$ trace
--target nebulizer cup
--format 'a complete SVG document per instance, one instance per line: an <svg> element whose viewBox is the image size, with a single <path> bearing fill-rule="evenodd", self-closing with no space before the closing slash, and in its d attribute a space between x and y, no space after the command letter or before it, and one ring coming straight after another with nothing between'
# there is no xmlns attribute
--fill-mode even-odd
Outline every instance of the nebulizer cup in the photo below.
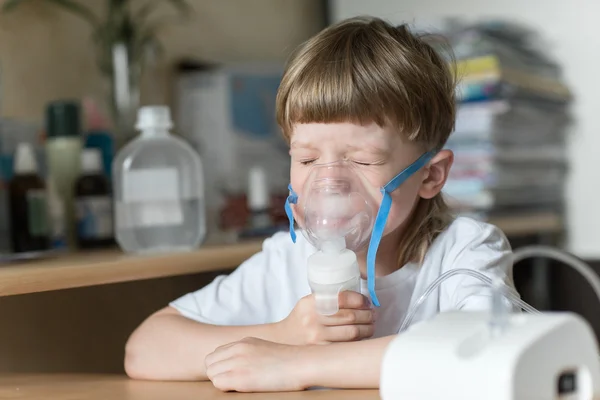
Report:
<svg viewBox="0 0 600 400"><path fill-rule="evenodd" d="M373 223L373 214L368 193L364 188L360 174L345 162L314 166L306 185L299 204L303 209L303 233L307 240L317 248L317 252L309 257L307 265L308 282L315 297L317 313L324 315L331 315L337 313L339 309L338 297L340 292L350 290L360 293L361 275L356 252L367 247Z"/></svg>
<svg viewBox="0 0 600 400"><path fill-rule="evenodd" d="M322 315L332 315L338 312L339 308L338 298L341 291L353 291L360 292L360 271L356 255L354 252L346 248L345 242L342 238L337 240L333 240L324 244L321 249L309 257L308 262L308 279L311 290L315 297L316 311Z"/></svg>

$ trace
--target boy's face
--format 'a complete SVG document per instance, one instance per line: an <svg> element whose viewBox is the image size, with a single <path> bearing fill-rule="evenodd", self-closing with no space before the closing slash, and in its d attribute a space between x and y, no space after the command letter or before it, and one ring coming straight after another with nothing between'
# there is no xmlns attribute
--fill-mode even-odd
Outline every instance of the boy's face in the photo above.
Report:
<svg viewBox="0 0 600 400"><path fill-rule="evenodd" d="M389 128L382 128L374 123L364 126L351 123L308 123L295 125L291 138L290 147L291 162L290 181L295 192L302 196L312 165L330 163L342 160L350 161L361 176L369 192L369 200L373 207L373 215L377 214L382 198L379 189L422 155L425 151L415 144L403 140L401 135ZM440 192L446 180L452 161L452 152L445 150L438 153L430 163L407 179L398 189L391 193L392 203L384 235L397 231L409 217L419 197L431 198ZM302 210L295 210L296 220L302 225L303 215L298 215Z"/></svg>

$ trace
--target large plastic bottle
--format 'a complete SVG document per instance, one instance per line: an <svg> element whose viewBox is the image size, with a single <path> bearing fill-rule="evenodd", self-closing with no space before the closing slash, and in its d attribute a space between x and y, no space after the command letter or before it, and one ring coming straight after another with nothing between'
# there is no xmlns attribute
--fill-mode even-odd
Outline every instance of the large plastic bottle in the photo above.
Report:
<svg viewBox="0 0 600 400"><path fill-rule="evenodd" d="M184 141L170 134L169 130L173 127L169 108L164 106L146 106L139 109L136 127L141 133L118 153L113 163L113 187L115 218L115 234L117 242L124 251L130 253L149 253L187 251L197 248L205 239L206 227L203 168L199 155Z"/></svg>
<svg viewBox="0 0 600 400"><path fill-rule="evenodd" d="M352 251L346 248L345 239L342 237L321 243L321 249L309 257L307 265L308 279L311 290L315 296L316 309L319 314L326 315L333 315L339 310L338 297L339 293L346 290L360 292L360 269L357 260L356 254Z"/></svg>

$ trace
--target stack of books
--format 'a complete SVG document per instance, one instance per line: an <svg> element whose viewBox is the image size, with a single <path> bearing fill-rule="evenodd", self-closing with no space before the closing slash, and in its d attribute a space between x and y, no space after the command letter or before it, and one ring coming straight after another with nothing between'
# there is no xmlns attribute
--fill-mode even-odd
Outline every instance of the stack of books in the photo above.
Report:
<svg viewBox="0 0 600 400"><path fill-rule="evenodd" d="M569 106L572 99L571 92L562 80L560 66L547 55L549 49L532 30L510 23L494 21L460 27L447 34L454 52L456 69L459 80L457 95L459 106L455 130L446 146L455 152L455 162L445 189L445 194L451 204L461 212L485 215L545 210L560 211L563 207L563 196L568 167L566 140L570 123Z"/></svg>

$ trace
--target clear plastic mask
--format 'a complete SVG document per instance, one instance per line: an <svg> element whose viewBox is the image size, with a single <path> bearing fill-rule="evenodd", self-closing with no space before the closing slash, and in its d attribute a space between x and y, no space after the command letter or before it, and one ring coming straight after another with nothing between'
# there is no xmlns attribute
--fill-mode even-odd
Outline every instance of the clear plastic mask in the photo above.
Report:
<svg viewBox="0 0 600 400"><path fill-rule="evenodd" d="M350 163L343 161L334 163L314 166L304 186L303 191L294 207L295 214L300 217L299 224L305 237L312 245L321 250L327 250L328 246L341 247L340 242L348 249L356 252L367 249L374 221L374 203L361 175Z"/></svg>
<svg viewBox="0 0 600 400"><path fill-rule="evenodd" d="M352 163L343 161L313 166L302 193L298 194L289 186L290 193L285 204L285 210L290 222L290 233L292 240L296 242L296 234L294 228L294 219L303 229L303 233L310 243L322 250L327 250L326 246L332 246L334 251L345 247L356 252L367 246L367 285L372 302L376 307L380 306L375 290L375 263L378 248L382 238L392 204L391 194L411 176L426 165L436 154L435 149L425 153L394 177L385 185L379 189L379 204L374 218L373 205L378 203L372 199L378 198L370 192L365 180Z"/></svg>

